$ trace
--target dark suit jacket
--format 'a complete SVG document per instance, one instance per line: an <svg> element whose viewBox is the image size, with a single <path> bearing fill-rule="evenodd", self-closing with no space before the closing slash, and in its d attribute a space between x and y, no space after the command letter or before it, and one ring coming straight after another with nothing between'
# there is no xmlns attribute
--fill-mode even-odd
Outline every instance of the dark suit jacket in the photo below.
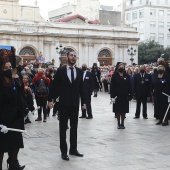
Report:
<svg viewBox="0 0 170 170"><path fill-rule="evenodd" d="M91 72L87 71L83 81L83 84L85 96L87 95L91 95L94 89L94 85L93 76Z"/></svg>
<svg viewBox="0 0 170 170"><path fill-rule="evenodd" d="M81 95L82 102L85 103L83 88L83 71L80 69L76 67L77 76L76 77L73 84L70 81L67 75L67 67L61 67L63 68L58 68L53 81L49 88L49 94L48 101L53 101L51 100L59 97L59 105L63 107L71 107L69 106L79 107L79 100Z"/></svg>
<svg viewBox="0 0 170 170"><path fill-rule="evenodd" d="M134 75L133 82L133 91L135 95L136 93L136 97L148 97L150 95L151 91L152 84L151 81L151 75L146 73L145 74L143 79L144 83L143 84L141 83L142 81L141 73L137 73L139 74Z"/></svg>

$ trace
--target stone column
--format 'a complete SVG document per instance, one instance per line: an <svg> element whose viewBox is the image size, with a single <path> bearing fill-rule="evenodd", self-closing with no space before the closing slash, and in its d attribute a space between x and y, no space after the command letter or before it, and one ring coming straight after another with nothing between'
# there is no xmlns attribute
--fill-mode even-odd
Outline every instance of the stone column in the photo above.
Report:
<svg viewBox="0 0 170 170"><path fill-rule="evenodd" d="M39 46L38 48L38 52L42 52L43 57L44 57L46 62L49 61L49 46L47 42L45 41L43 46L43 50L39 49Z"/></svg>
<svg viewBox="0 0 170 170"><path fill-rule="evenodd" d="M122 0L122 4L121 15L121 26L123 27L125 24L125 16L126 4L126 0Z"/></svg>
<svg viewBox="0 0 170 170"><path fill-rule="evenodd" d="M127 62L126 56L127 56L126 50L128 47L128 45L124 44L120 44L119 46L118 44L119 54L119 58L121 62L123 62L129 63L130 60Z"/></svg>
<svg viewBox="0 0 170 170"><path fill-rule="evenodd" d="M50 63L52 60L52 42L49 42L49 58L48 56Z"/></svg>
<svg viewBox="0 0 170 170"><path fill-rule="evenodd" d="M123 50L121 45L118 45L118 49L119 51L117 60L119 60L116 62L123 62Z"/></svg>
<svg viewBox="0 0 170 170"><path fill-rule="evenodd" d="M82 59L82 63L79 64L82 65L84 63L88 64L88 56L89 58L88 53L88 44L86 43L81 44L84 45L81 47L83 47L82 51L83 51Z"/></svg>
<svg viewBox="0 0 170 170"><path fill-rule="evenodd" d="M93 43L89 43L88 46L88 55L89 59L87 65L88 67L92 67L94 58L95 56L94 44Z"/></svg>

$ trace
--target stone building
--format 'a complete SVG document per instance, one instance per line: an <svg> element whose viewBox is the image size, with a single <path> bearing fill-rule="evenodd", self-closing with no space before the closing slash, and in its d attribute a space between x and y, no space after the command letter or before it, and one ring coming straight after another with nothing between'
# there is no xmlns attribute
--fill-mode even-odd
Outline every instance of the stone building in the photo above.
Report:
<svg viewBox="0 0 170 170"><path fill-rule="evenodd" d="M87 63L88 66L92 66L93 63L99 61L101 65L113 65L119 61L123 61L130 65L130 58L127 54L127 49L131 47L138 49L138 36L135 28L126 27L117 27L101 25L92 24L87 22L83 20L81 23L56 22L47 22L40 16L39 12L39 8L36 6L19 6L19 0L0 0L0 45L13 45L16 49L16 53L24 58L25 62L32 60L41 52L47 61L55 60L55 65L59 66L60 62L66 62L66 56L60 56L56 52L56 47L61 46L72 49L76 52L78 57L77 66L81 66L83 63ZM134 58L134 62L137 63L138 62L138 58L137 54Z"/></svg>
<svg viewBox="0 0 170 170"><path fill-rule="evenodd" d="M170 48L170 0L122 0L122 20L127 26L134 27L137 29L139 35L140 41L142 41L153 40L157 42L165 48Z"/></svg>

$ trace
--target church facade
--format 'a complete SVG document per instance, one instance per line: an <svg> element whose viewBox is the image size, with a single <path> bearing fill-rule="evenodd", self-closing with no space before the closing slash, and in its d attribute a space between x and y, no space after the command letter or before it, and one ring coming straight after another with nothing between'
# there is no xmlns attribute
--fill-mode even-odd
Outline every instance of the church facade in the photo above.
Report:
<svg viewBox="0 0 170 170"><path fill-rule="evenodd" d="M121 61L129 64L131 63L130 58L127 53L127 50L132 47L137 50L138 48L138 36L137 32L135 28L131 28L107 26L103 25L91 24L83 20L81 17L73 18L72 21L76 20L80 20L82 22L52 22L46 21L41 17L39 13L39 9L36 5L34 6L19 6L19 0L0 0L0 45L13 45L16 49L16 54L22 56L27 64L30 60L34 60L41 52L47 63L49 61L55 60L55 65L59 66L62 61L64 61L65 56L60 56L56 51L56 47L59 47L61 45L66 48L71 49L75 51L78 57L77 66L81 66L85 62L88 66L92 66L93 63L99 61L101 65L115 65L116 62ZM137 53L134 57L134 62L138 64L138 58Z"/></svg>

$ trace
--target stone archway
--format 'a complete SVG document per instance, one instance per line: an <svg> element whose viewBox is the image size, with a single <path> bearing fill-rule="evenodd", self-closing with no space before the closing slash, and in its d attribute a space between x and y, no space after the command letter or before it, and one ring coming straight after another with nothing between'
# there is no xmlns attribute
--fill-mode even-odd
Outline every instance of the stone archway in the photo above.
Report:
<svg viewBox="0 0 170 170"><path fill-rule="evenodd" d="M100 62L100 66L108 65L112 65L112 56L111 52L107 49L104 49L100 51L98 55L98 61Z"/></svg>
<svg viewBox="0 0 170 170"><path fill-rule="evenodd" d="M27 65L31 60L35 60L36 58L36 52L33 48L29 46L26 46L24 47L20 50L19 55L20 56L24 59L23 60L24 65Z"/></svg>

